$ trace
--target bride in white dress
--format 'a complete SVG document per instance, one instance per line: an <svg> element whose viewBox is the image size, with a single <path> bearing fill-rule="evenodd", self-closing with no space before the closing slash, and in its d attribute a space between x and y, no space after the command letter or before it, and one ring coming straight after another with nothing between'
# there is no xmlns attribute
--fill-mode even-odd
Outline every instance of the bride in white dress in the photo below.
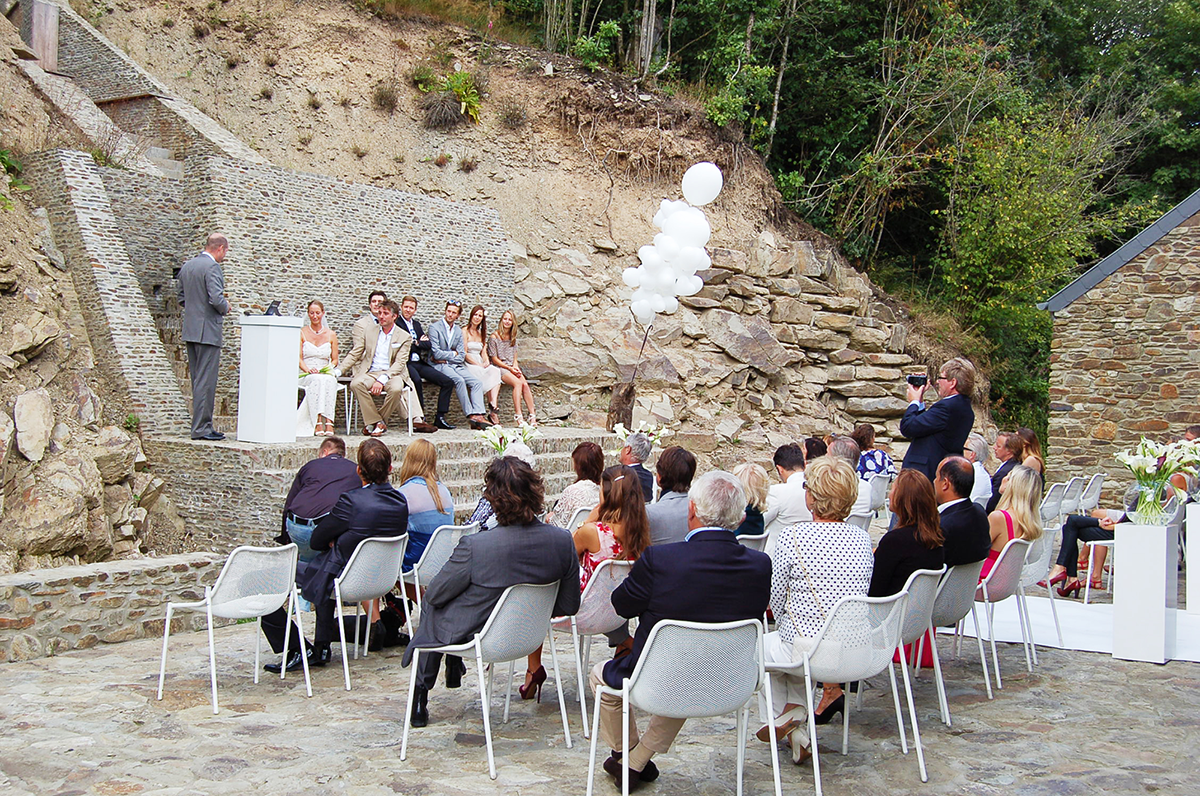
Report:
<svg viewBox="0 0 1200 796"><path fill-rule="evenodd" d="M487 396L490 419L494 424L498 424L498 398L501 382L501 374L499 368L491 364L484 350L487 342L486 313L482 305L476 305L471 311L464 334L466 351L465 362L468 371L482 382L484 392Z"/></svg>
<svg viewBox="0 0 1200 796"><path fill-rule="evenodd" d="M309 326L301 327L300 370L299 387L305 390L305 396L298 410L297 425L297 436L329 436L334 433L333 420L335 415L337 394L341 387L330 371L338 365L338 350L337 337L324 323L325 309L320 301L314 300L308 306Z"/></svg>

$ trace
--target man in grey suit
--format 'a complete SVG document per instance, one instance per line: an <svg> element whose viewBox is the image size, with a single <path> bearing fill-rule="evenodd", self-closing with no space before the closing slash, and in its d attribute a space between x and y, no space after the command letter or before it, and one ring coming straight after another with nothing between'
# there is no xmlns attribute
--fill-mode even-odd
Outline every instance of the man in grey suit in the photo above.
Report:
<svg viewBox="0 0 1200 796"><path fill-rule="evenodd" d="M464 413L468 418L471 428L477 430L493 426L484 415L483 385L467 368L465 362L466 347L462 330L457 327L456 322L462 311L461 301L451 300L446 303L444 318L432 324L428 330L432 361L436 369L453 380L455 389Z"/></svg>
<svg viewBox="0 0 1200 796"><path fill-rule="evenodd" d="M559 583L552 616L574 615L580 606L579 567L574 541L563 529L538 521L544 502L544 486L541 476L530 466L514 456L504 456L493 461L485 475L484 497L490 501L500 524L496 528L462 537L447 563L428 586L423 599L421 622L403 656L403 666L410 666L414 650L467 642L480 631L507 587L523 583L538 584ZM412 727L422 727L428 723L427 695L436 682L441 654L421 654L411 715ZM460 657L447 655L446 687L459 687L465 668Z"/></svg>
<svg viewBox="0 0 1200 796"><path fill-rule="evenodd" d="M214 233L208 236L203 251L185 263L178 273L178 299L183 311L183 339L185 343L191 380L193 411L191 438L197 440L220 441L226 436L213 427L213 417L220 353L223 342L222 317L230 312L230 306L224 294L224 279L220 265L228 250L228 240L222 235Z"/></svg>
<svg viewBox="0 0 1200 796"><path fill-rule="evenodd" d="M680 446L670 446L660 454L656 466L656 473L661 492L659 500L646 506L652 546L683 541L688 532L688 494L696 469L696 458Z"/></svg>

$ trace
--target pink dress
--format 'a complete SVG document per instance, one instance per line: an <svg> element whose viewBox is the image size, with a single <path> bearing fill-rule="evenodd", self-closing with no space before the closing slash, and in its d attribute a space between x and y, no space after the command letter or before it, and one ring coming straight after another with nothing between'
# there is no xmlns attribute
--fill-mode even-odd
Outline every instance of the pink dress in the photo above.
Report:
<svg viewBox="0 0 1200 796"><path fill-rule="evenodd" d="M1001 551L989 550L987 558L982 567L979 580L981 582L988 576L1000 554ZM1014 530L1011 518L1007 511L1002 510L1002 514L1006 517L1008 540L1014 539Z"/></svg>
<svg viewBox="0 0 1200 796"><path fill-rule="evenodd" d="M580 556L580 588L582 592L596 568L604 561L620 557L623 553L622 547L616 539L611 527L604 523L597 521L596 526L599 539L600 550L595 553L585 550Z"/></svg>

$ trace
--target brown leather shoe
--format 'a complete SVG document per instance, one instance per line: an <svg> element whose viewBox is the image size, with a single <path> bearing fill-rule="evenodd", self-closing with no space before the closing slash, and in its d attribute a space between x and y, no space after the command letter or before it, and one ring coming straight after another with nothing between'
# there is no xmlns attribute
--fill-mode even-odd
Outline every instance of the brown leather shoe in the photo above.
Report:
<svg viewBox="0 0 1200 796"><path fill-rule="evenodd" d="M413 423L413 431L420 433L433 433L438 430L435 426L423 421Z"/></svg>

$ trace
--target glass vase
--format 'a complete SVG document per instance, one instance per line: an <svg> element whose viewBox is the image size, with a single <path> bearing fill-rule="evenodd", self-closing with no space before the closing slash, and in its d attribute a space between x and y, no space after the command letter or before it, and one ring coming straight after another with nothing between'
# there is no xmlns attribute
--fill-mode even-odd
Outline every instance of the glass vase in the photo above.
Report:
<svg viewBox="0 0 1200 796"><path fill-rule="evenodd" d="M1130 516L1135 523L1140 525L1159 526L1166 524L1166 514L1163 507L1163 496L1165 488L1165 482L1155 482L1137 484L1138 495L1135 507Z"/></svg>

